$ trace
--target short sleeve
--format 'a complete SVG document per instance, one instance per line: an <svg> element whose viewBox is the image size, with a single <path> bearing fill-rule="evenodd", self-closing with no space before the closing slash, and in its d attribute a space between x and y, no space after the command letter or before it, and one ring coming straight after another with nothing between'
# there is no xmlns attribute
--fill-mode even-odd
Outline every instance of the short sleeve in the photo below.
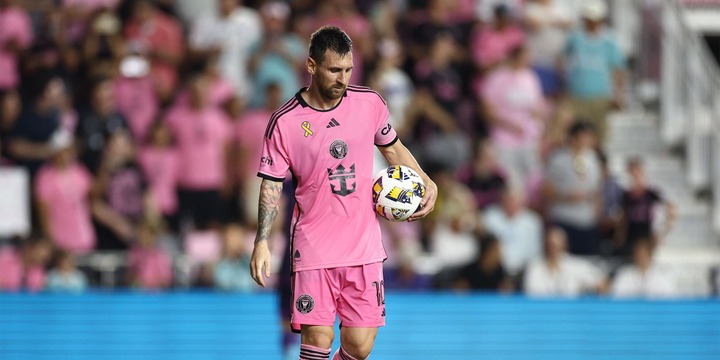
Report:
<svg viewBox="0 0 720 360"><path fill-rule="evenodd" d="M259 160L259 167L258 176L265 179L279 182L284 180L290 167L290 160L288 154L287 144L280 129L276 128L269 137L264 137L261 156Z"/></svg>
<svg viewBox="0 0 720 360"><path fill-rule="evenodd" d="M396 131L389 122L389 111L387 106L383 100L378 96L378 101L376 105L377 109L377 118L378 124L375 135L374 140L375 145L383 147L389 146L395 143L398 139Z"/></svg>

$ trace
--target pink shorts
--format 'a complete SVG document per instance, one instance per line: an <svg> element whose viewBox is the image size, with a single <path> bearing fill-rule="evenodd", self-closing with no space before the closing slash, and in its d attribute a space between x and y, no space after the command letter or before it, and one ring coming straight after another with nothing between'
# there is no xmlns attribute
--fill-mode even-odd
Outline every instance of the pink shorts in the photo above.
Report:
<svg viewBox="0 0 720 360"><path fill-rule="evenodd" d="M301 271L294 273L292 280L294 305L292 312L291 323L293 331L299 331L302 325L314 325L333 326L338 315L341 326L354 327L379 327L385 325L384 283L381 262L357 266L332 268Z"/></svg>

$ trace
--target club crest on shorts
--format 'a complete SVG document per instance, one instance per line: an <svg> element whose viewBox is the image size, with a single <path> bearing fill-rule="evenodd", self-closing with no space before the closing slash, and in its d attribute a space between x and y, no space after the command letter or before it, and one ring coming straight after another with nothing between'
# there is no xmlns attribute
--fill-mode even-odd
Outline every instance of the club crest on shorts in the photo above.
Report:
<svg viewBox="0 0 720 360"><path fill-rule="evenodd" d="M313 299L310 295L304 294L298 297L296 301L296 308L299 312L303 314L307 314L311 312L314 308L314 301Z"/></svg>
<svg viewBox="0 0 720 360"><path fill-rule="evenodd" d="M343 159L347 155L348 149L348 145L342 140L335 140L330 146L329 150L331 155L335 158L338 159Z"/></svg>

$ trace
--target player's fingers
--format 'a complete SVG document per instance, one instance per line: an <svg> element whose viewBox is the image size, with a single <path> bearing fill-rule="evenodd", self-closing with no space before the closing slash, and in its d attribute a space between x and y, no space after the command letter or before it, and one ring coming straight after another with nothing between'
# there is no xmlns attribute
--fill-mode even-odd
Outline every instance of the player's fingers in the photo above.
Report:
<svg viewBox="0 0 720 360"><path fill-rule="evenodd" d="M270 268L271 270L270 260L266 260L264 263L265 273L265 277L269 278L270 276Z"/></svg>
<svg viewBox="0 0 720 360"><path fill-rule="evenodd" d="M256 276L257 272L256 271L256 267L254 259L252 260L251 261L250 266L251 276L254 281L257 282L257 278Z"/></svg>

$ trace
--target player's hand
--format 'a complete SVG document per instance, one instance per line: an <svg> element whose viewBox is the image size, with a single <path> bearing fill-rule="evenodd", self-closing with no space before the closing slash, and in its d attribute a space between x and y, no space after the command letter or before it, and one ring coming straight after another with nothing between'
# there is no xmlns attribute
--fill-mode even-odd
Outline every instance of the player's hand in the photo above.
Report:
<svg viewBox="0 0 720 360"><path fill-rule="evenodd" d="M250 266L251 276L259 286L265 287L265 278L270 278L271 260L271 256L266 239L255 243L250 262Z"/></svg>
<svg viewBox="0 0 720 360"><path fill-rule="evenodd" d="M424 181L426 188L425 195L421 201L418 211L413 214L408 221L413 221L418 220L424 217L431 212L434 208L435 202L437 198L437 186L432 180L428 179Z"/></svg>

